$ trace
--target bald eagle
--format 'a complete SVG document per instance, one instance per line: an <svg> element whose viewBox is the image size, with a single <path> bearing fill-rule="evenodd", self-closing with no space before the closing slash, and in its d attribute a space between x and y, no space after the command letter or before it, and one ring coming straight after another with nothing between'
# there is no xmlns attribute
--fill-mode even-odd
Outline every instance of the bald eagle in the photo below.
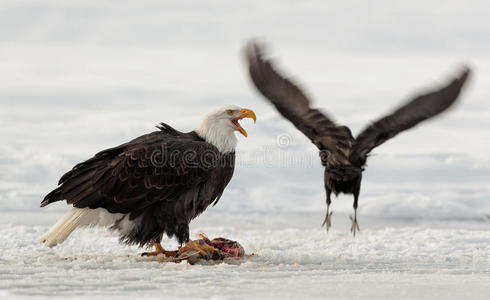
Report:
<svg viewBox="0 0 490 300"><path fill-rule="evenodd" d="M217 203L234 172L236 139L235 130L247 137L247 132L239 125L239 120L246 118L256 119L255 113L251 110L232 105L227 105L205 116L197 130L185 133L179 131L164 123L156 127L160 130L139 137L119 146L101 151L91 158L75 166L59 180L58 187L44 197L40 207L63 200L74 207L50 229L40 240L47 246L52 247L63 242L76 227L98 225L107 226L118 231L122 242L142 246L154 243L155 250L147 255L156 255L165 251L160 244L163 234L176 238L180 244L189 241L189 223L209 206Z"/></svg>
<svg viewBox="0 0 490 300"><path fill-rule="evenodd" d="M362 176L369 153L375 148L401 132L413 127L419 123L444 111L455 102L470 73L469 68L464 68L460 74L445 86L437 90L423 94L402 105L393 112L368 125L355 139L347 126L338 126L330 117L319 110L310 107L310 100L302 90L291 80L280 74L275 68L271 61L263 57L263 49L256 42L250 42L246 48L246 57L248 64L248 70L253 83L259 92L275 106L277 110L318 147L322 164L325 168L324 173L324 185L326 192L327 213L323 223L328 231L331 225L332 212L329 212L332 191L336 196L340 193L353 194L354 217L350 217L352 222L351 231L354 236L359 229L357 221L357 212Z"/></svg>

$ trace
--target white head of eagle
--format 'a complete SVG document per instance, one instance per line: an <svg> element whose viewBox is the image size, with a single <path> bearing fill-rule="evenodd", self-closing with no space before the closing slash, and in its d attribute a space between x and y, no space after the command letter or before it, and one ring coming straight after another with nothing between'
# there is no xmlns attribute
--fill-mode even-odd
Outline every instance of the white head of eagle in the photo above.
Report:
<svg viewBox="0 0 490 300"><path fill-rule="evenodd" d="M206 115L203 119L199 127L194 131L203 139L217 147L220 152L225 153L232 152L236 149L237 139L234 133L236 130L246 137L248 137L247 132L243 129L239 123L239 120L246 118L252 118L255 123L256 119L255 114L251 109L241 108L235 105L226 105Z"/></svg>

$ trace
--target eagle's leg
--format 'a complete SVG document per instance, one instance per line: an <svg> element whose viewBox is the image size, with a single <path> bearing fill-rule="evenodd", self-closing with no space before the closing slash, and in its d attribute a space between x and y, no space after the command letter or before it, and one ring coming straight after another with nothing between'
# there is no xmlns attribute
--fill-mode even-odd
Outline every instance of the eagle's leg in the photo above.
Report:
<svg viewBox="0 0 490 300"><path fill-rule="evenodd" d="M142 253L141 256L156 256L160 254L163 254L168 257L174 257L178 256L178 252L176 251L166 251L159 242L156 242L154 243L155 251L147 252Z"/></svg>
<svg viewBox="0 0 490 300"><path fill-rule="evenodd" d="M331 228L331 217L334 211L330 212L329 209L331 202L331 191L328 189L326 189L326 193L327 197L326 200L327 206L327 210L324 222L323 222L322 226L326 225L326 230L328 233L330 226Z"/></svg>
<svg viewBox="0 0 490 300"><path fill-rule="evenodd" d="M355 194L354 192L354 202L353 206L354 210L354 217L353 219L351 215L350 218L352 222L351 228L350 230L354 237L356 234L356 232L360 232L360 229L357 222L357 214L358 202L359 192L358 190Z"/></svg>

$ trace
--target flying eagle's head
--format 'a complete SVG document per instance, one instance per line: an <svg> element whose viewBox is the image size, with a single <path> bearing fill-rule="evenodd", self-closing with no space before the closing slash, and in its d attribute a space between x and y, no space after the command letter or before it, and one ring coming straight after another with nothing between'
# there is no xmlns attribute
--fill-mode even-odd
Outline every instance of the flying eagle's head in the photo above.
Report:
<svg viewBox="0 0 490 300"><path fill-rule="evenodd" d="M199 136L200 136L210 143L217 147L220 152L225 153L234 151L237 143L237 139L234 133L236 130L246 137L247 137L247 132L243 129L239 123L239 120L246 118L250 118L256 121L256 115L252 110L239 107L235 105L226 105L206 115L203 119L199 127L195 130Z"/></svg>

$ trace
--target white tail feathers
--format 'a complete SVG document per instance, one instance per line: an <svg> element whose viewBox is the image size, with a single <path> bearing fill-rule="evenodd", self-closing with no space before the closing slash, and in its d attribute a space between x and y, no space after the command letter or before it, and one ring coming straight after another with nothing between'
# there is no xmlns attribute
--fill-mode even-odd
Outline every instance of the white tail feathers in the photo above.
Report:
<svg viewBox="0 0 490 300"><path fill-rule="evenodd" d="M61 243L78 227L98 225L110 225L123 216L122 214L111 214L107 212L107 210L101 208L97 209L81 208L73 208L64 216L46 233L39 240L48 247L53 247Z"/></svg>

